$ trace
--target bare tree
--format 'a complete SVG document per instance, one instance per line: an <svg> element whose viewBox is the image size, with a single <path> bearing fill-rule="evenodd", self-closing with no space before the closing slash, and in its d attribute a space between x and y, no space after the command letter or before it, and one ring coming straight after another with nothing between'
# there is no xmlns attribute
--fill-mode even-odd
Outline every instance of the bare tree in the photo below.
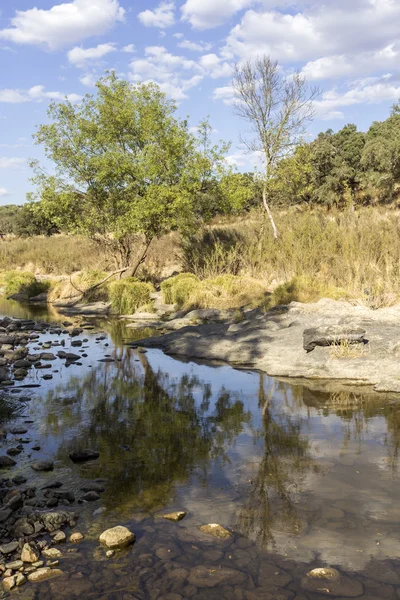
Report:
<svg viewBox="0 0 400 600"><path fill-rule="evenodd" d="M248 60L241 65L236 64L232 82L235 100L234 105L235 113L250 123L252 135L249 139L242 139L248 150L262 152L265 165L263 192L263 205L271 222L275 240L279 235L270 207L268 190L270 182L277 164L279 160L291 152L301 140L307 125L314 117L314 101L319 93L318 89L309 87L305 77L297 72L288 77L281 72L277 62L271 60L269 56L264 55L259 57L254 61Z"/></svg>

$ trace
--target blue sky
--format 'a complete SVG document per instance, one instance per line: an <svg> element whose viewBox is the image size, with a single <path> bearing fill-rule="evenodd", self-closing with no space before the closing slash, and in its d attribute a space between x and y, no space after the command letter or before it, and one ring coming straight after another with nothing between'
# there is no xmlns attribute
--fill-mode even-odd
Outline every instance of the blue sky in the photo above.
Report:
<svg viewBox="0 0 400 600"><path fill-rule="evenodd" d="M232 64L265 52L278 61L285 73L300 70L322 90L315 107L317 114L309 132L310 136L323 129L338 129L348 122L356 123L360 129L366 129L373 120L386 118L392 105L400 96L400 0L182 0L161 2L135 0L0 0L0 204L23 203L27 192L31 189L28 157L42 159L42 151L31 142L36 125L46 122L46 109L51 100L61 100L67 95L75 103L85 94L94 92L93 83L106 69L115 69L120 76L133 81L156 81L168 95L179 101L179 113L183 116L189 115L192 127L209 114L216 139L232 140L229 161L240 169L251 169L256 159L245 153L239 142L239 133L247 128L232 113L230 80Z"/></svg>

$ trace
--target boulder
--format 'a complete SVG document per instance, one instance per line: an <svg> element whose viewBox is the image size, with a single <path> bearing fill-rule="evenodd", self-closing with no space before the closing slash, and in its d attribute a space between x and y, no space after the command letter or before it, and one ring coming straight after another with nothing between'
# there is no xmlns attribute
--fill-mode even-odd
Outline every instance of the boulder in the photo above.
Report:
<svg viewBox="0 0 400 600"><path fill-rule="evenodd" d="M103 532L99 537L99 541L104 545L111 549L122 548L134 543L136 536L130 530L123 526L117 526Z"/></svg>
<svg viewBox="0 0 400 600"><path fill-rule="evenodd" d="M324 347L334 345L339 345L343 343L355 344L358 343L365 343L365 329L358 327L338 326L319 327L306 329L303 334L303 347L307 352L311 352L316 346L320 346Z"/></svg>

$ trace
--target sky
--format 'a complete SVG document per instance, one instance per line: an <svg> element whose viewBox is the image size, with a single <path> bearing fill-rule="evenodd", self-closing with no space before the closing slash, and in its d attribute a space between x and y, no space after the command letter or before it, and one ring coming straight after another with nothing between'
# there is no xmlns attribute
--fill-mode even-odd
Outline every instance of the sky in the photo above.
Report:
<svg viewBox="0 0 400 600"><path fill-rule="evenodd" d="M149 0L0 0L0 204L21 204L32 187L28 158L43 160L43 150L34 144L32 136L38 125L47 122L46 108L51 101L62 101L66 96L77 104L85 94L95 92L94 83L106 70L114 69L119 76L133 82L157 82L166 94L177 101L179 116L188 117L193 128L205 117L210 116L214 138L232 142L228 162L241 170L252 170L256 158L248 155L238 139L247 127L233 112L230 82L233 64L265 53L278 61L284 75L300 70L312 85L318 85L321 94L315 104L316 116L308 131L310 139L319 131L331 128L336 131L350 121L365 131L373 120L384 120L389 114L391 105L400 98L400 0L182 0L157 2Z"/></svg>

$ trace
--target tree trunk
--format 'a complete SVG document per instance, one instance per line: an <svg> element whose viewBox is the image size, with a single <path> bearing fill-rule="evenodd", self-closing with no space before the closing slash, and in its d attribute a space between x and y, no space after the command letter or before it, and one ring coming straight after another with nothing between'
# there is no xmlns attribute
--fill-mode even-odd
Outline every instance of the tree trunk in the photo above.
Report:
<svg viewBox="0 0 400 600"><path fill-rule="evenodd" d="M274 218L270 209L267 199L266 187L264 185L263 190L263 204L271 223L273 231L274 239L277 240L279 236L279 233L275 223Z"/></svg>
<svg viewBox="0 0 400 600"><path fill-rule="evenodd" d="M134 263L128 267L126 269L122 274L122 278L134 277L138 269L145 260L147 256L147 253L151 243L152 239L146 240Z"/></svg>

